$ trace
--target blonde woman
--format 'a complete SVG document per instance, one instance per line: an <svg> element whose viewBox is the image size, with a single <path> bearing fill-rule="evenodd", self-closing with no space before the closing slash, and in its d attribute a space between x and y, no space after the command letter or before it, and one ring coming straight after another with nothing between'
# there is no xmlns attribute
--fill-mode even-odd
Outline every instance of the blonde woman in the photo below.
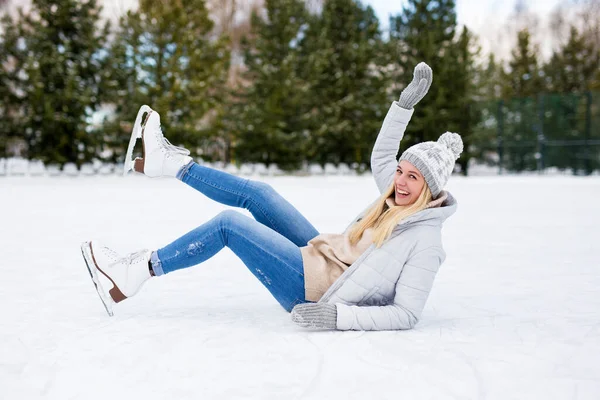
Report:
<svg viewBox="0 0 600 400"><path fill-rule="evenodd" d="M145 106L140 109L130 144L129 155L137 138L143 139L144 156L127 166L150 177L173 176L219 203L248 209L254 219L229 209L164 247L154 251L142 250L123 257L95 240L81 244L82 253L99 295L110 316L114 304L136 294L147 280L202 263L227 246L235 253L299 325L318 329L371 330L412 329L418 321L438 270L445 258L441 240L442 222L456 211L456 200L443 188L463 147L459 134L444 133L437 142L425 142L408 148L397 161L396 156L400 141L417 103L425 96L432 82L432 71L424 62L415 68L413 81L402 92L399 100L391 105L375 144L372 156L372 169L381 196L341 234L320 234L308 220L267 184L238 177L193 163L187 150L172 145L162 136L159 114ZM142 113L147 115L142 124Z"/></svg>

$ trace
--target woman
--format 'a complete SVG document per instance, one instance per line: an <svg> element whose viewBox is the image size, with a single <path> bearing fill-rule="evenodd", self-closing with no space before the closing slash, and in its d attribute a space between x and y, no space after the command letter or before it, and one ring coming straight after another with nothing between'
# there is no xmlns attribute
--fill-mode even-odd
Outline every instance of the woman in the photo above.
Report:
<svg viewBox="0 0 600 400"><path fill-rule="evenodd" d="M460 135L446 132L437 142L426 142L409 147L396 162L397 149L416 104L425 96L432 82L432 71L424 62L415 67L413 80L401 94L399 101L393 103L384 121L372 154L372 169L381 196L341 234L321 234L298 211L267 184L241 178L193 163L187 150L171 145L162 135L159 115L147 106L140 108L130 144L128 161L137 137L143 141L143 158L126 163L125 172L132 168L150 177L168 176L175 177L212 199L224 204L248 209L255 219L234 211L224 211L211 220L157 251L143 250L123 257L96 241L82 243L82 251L94 283L108 313L112 316L112 305L136 294L146 280L201 263L226 246L235 253L287 311L292 313L292 320L303 327L346 330L412 329L419 319L438 269L445 257L441 241L442 222L456 211L456 202L450 194L442 190L463 147ZM142 125L142 113L147 115Z"/></svg>

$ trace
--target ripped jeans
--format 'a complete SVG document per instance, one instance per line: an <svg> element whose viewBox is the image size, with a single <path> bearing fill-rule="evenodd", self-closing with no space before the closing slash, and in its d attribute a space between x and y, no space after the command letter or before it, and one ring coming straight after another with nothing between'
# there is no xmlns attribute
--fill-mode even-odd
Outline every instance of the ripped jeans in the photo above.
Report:
<svg viewBox="0 0 600 400"><path fill-rule="evenodd" d="M319 233L308 220L268 184L242 178L191 162L179 172L177 178L212 199L226 205L245 208L253 215L254 219L233 210L223 211L208 222L191 231L168 245L154 252L152 256L152 266L157 276L199 264L210 258L226 246L230 248L288 312L297 304L306 302L305 293L303 262L300 249Z"/></svg>

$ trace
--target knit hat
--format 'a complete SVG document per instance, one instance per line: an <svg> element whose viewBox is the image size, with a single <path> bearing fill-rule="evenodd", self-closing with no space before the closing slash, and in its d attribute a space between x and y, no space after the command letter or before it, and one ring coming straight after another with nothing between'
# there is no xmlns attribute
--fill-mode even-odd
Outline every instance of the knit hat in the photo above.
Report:
<svg viewBox="0 0 600 400"><path fill-rule="evenodd" d="M446 132L440 136L437 142L430 141L417 144L410 147L404 151L398 161L405 160L411 163L420 171L429 187L434 199L438 196L446 184L454 168L455 162L460 156L463 150L463 143L460 135L456 133Z"/></svg>

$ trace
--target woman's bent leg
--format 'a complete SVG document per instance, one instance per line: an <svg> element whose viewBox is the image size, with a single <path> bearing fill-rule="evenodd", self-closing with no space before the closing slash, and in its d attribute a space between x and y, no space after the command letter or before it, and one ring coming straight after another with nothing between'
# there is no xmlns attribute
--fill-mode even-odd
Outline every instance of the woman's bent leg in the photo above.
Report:
<svg viewBox="0 0 600 400"><path fill-rule="evenodd" d="M177 176L180 180L204 194L211 199L226 205L248 209L257 221L286 237L299 247L306 246L307 242L319 234L315 227L293 206L279 194L269 185L264 183L241 178L221 171L199 165L192 162L182 169Z"/></svg>
<svg viewBox="0 0 600 400"><path fill-rule="evenodd" d="M226 246L234 252L288 312L297 304L305 302L303 263L299 247L283 236L253 219L234 211L227 210L221 213L211 220L164 247L153 253L152 265L155 273L159 275L195 265L204 262Z"/></svg>

